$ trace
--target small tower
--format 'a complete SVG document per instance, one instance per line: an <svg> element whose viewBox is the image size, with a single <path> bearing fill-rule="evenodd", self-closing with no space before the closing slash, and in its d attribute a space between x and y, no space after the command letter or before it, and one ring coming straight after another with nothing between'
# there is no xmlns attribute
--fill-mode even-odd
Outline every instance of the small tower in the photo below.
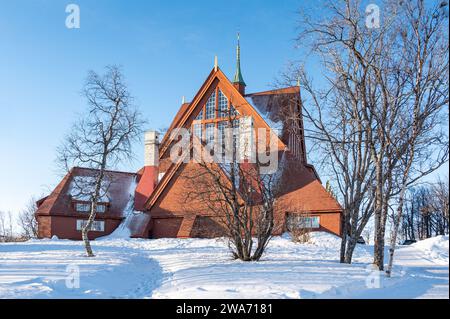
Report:
<svg viewBox="0 0 450 319"><path fill-rule="evenodd" d="M244 81L241 73L240 62L240 36L238 32L237 37L237 48L236 52L237 56L237 63L235 75L233 80L233 84L239 92L243 95L245 95L245 89L246 85Z"/></svg>

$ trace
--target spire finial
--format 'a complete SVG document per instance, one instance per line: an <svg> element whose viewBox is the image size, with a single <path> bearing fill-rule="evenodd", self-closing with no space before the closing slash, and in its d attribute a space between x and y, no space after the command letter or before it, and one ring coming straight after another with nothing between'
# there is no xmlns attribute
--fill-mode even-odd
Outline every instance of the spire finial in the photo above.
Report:
<svg viewBox="0 0 450 319"><path fill-rule="evenodd" d="M240 62L240 34L238 31L237 36L237 42L236 55L237 61L236 72L234 78L233 83L239 84L246 85L244 81L241 73Z"/></svg>
<svg viewBox="0 0 450 319"><path fill-rule="evenodd" d="M296 84L299 88L300 86L300 76L297 76L297 82Z"/></svg>
<svg viewBox="0 0 450 319"><path fill-rule="evenodd" d="M218 59L217 55L215 55L214 60L214 71L217 72L218 68Z"/></svg>
<svg viewBox="0 0 450 319"><path fill-rule="evenodd" d="M183 94L182 99L182 104L185 104L185 97Z"/></svg>

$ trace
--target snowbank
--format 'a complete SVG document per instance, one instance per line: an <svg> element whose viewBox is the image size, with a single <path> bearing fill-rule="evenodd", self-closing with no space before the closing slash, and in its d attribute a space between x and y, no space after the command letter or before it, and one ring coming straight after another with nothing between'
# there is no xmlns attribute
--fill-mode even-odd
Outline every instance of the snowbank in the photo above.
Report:
<svg viewBox="0 0 450 319"><path fill-rule="evenodd" d="M322 232L318 231L316 232L312 232L309 234L310 238L308 242L304 244L312 244L321 247L336 247L336 245L340 245L341 238L333 234L326 232ZM291 236L288 232L284 232L280 237L273 237L276 238L280 238L284 240L288 240L291 241Z"/></svg>
<svg viewBox="0 0 450 319"><path fill-rule="evenodd" d="M442 235L438 236L419 241L411 246L422 251L429 259L433 260L433 262L441 264L447 264L448 266L449 260L449 235L444 236Z"/></svg>
<svg viewBox="0 0 450 319"><path fill-rule="evenodd" d="M341 238L333 234L325 232L314 232L310 233L310 243L318 247L327 248L340 249L341 242Z"/></svg>

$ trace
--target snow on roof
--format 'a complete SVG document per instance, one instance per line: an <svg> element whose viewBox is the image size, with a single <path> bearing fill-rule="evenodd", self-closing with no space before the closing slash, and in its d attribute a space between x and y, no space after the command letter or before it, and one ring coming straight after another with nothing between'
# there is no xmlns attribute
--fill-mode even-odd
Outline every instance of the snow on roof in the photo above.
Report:
<svg viewBox="0 0 450 319"><path fill-rule="evenodd" d="M39 207L37 213L39 215L73 215L77 213L71 204L73 200L89 200L87 192L93 184L94 177L98 171L93 169L76 167L68 173L48 197L42 203ZM134 185L136 177L135 173L111 171L106 172L108 188L102 196L100 201L109 203L108 215L117 218L123 218L126 207L130 200L130 197L134 195ZM80 185L86 186L81 192Z"/></svg>
<svg viewBox="0 0 450 319"><path fill-rule="evenodd" d="M284 88L248 94L245 97L250 105L252 105L266 122L272 129L278 137L281 137L283 126L280 116L280 111L283 105L287 103L291 103L293 98L297 100L300 96L299 94L300 90L298 86Z"/></svg>
<svg viewBox="0 0 450 319"><path fill-rule="evenodd" d="M266 123L267 123L274 133L280 138L281 138L282 133L283 125L279 118L278 117L274 117L267 109L257 109L255 105L252 104L252 100L248 100L249 104L250 104L258 110L258 112Z"/></svg>
<svg viewBox="0 0 450 319"><path fill-rule="evenodd" d="M70 182L68 194L74 199L82 201L90 201L91 197L95 190L95 185L96 181L95 177L91 176L74 176ZM109 184L113 182L107 179L103 181L100 192L100 197L98 202L109 203L111 195L109 192Z"/></svg>

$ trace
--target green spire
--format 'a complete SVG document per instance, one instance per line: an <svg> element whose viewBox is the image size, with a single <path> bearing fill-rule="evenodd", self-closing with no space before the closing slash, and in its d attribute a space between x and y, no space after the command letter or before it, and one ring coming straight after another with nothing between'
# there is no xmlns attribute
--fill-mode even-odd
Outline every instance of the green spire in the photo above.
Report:
<svg viewBox="0 0 450 319"><path fill-rule="evenodd" d="M236 49L237 57L237 61L236 72L234 78L233 83L239 83L245 85L246 85L244 81L241 73L240 62L240 44L239 39L240 41L240 36L238 32L237 37L237 51Z"/></svg>

